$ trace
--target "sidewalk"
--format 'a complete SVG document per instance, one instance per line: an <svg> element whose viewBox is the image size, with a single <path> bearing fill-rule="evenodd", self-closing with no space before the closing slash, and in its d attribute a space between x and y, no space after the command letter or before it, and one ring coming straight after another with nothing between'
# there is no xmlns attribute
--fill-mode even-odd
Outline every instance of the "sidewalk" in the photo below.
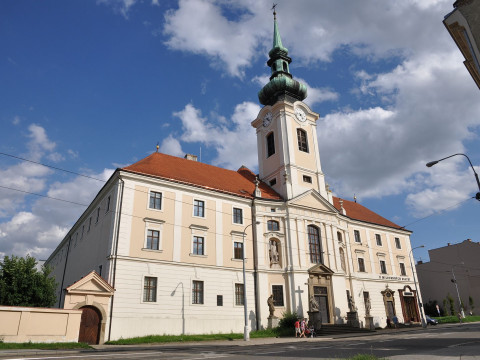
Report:
<svg viewBox="0 0 480 360"><path fill-rule="evenodd" d="M406 332L419 331L424 329L421 327L406 327L395 329L381 329L374 332L340 334L329 336L322 336L314 338L297 338L293 337L271 338L254 338L247 341L240 339L230 341L226 340L186 342L157 343L151 344L125 345L91 345L93 349L51 350L25 349L12 349L0 350L0 359L10 356L23 356L30 357L34 355L49 355L53 356L70 355L84 353L99 353L109 351L136 351L169 347L183 347L220 346L242 346L263 345L304 342L319 342L327 340L372 336L384 335L388 334L393 335ZM437 325L436 327L445 327L460 326L460 323ZM434 329L435 327L428 327Z"/></svg>

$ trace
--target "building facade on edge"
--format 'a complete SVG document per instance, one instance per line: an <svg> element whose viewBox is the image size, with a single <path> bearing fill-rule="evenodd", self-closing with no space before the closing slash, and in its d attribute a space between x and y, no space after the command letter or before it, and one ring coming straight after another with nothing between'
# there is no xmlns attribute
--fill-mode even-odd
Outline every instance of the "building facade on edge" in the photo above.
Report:
<svg viewBox="0 0 480 360"><path fill-rule="evenodd" d="M454 305L454 313L461 312L459 298L463 305L465 314L479 312L475 309L480 307L480 269L478 266L478 260L480 257L480 243L467 239L460 243L454 244L449 244L446 246L429 250L430 262L417 262L416 269L418 274L418 278L422 291L424 302L435 301L444 310L450 311L448 302L443 301L449 297L453 299Z"/></svg>
<svg viewBox="0 0 480 360"><path fill-rule="evenodd" d="M257 134L259 175L242 166L236 172L198 162L193 156L180 158L156 152L132 165L116 170L47 261L58 283L58 307L83 308L93 324L88 326L99 331L96 342L151 334L214 333L242 332L244 324L243 294L246 290L248 326L253 330L267 327L269 314L267 299L273 294L274 314L279 319L285 311L307 317L310 296L316 298L323 324L345 324L348 310L356 310L363 326L368 305L375 326L385 327L387 317L397 316L401 322L420 321L412 273L409 263L410 232L355 202L334 197L326 184L321 166L316 132L319 115L305 104L306 86L294 80L289 70L290 58L282 43L275 18L273 48L269 53L270 81L258 94L263 107L252 124ZM242 278L243 250L246 258L246 285Z"/></svg>

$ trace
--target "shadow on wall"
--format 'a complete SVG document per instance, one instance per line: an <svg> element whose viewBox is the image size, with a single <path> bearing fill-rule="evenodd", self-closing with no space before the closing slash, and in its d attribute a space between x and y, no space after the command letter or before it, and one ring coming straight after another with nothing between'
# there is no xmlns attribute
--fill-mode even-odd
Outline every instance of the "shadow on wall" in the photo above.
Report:
<svg viewBox="0 0 480 360"><path fill-rule="evenodd" d="M344 324L346 323L345 318L341 316L341 310L337 307L336 306L334 311L335 315L335 323L338 324Z"/></svg>
<svg viewBox="0 0 480 360"><path fill-rule="evenodd" d="M256 327L256 317L254 311L251 310L248 317L250 321L250 329L253 331L257 330Z"/></svg>

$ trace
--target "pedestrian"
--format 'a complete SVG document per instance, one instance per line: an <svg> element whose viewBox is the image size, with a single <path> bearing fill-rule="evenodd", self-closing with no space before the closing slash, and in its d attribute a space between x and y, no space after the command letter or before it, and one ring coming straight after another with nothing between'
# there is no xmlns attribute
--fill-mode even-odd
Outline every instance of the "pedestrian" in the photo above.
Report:
<svg viewBox="0 0 480 360"><path fill-rule="evenodd" d="M301 336L300 325L300 321L297 319L294 325L295 329L295 337L299 336L300 334Z"/></svg>
<svg viewBox="0 0 480 360"><path fill-rule="evenodd" d="M393 317L394 328L397 328L398 326L398 318L395 314Z"/></svg>
<svg viewBox="0 0 480 360"><path fill-rule="evenodd" d="M306 337L305 333L306 327L306 322L305 320L307 319L302 319L301 323L300 324L300 328L301 332L300 337L304 337L304 338Z"/></svg>

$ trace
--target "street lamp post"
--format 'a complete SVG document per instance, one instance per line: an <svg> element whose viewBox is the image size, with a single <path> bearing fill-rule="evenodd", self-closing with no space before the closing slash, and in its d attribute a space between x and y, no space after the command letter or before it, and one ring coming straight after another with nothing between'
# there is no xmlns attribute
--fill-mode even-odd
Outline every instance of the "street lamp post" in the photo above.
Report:
<svg viewBox="0 0 480 360"><path fill-rule="evenodd" d="M244 298L244 341L248 341L250 337L249 330L248 322L247 305L246 277L245 262L245 240L246 232L247 228L253 225L253 223L251 223L244 228L243 235L242 249L243 255L243 270ZM254 223L257 225L261 223L258 221Z"/></svg>
<svg viewBox="0 0 480 360"><path fill-rule="evenodd" d="M464 318L465 318L465 316L461 300L458 287L457 282L454 271L454 267L458 265L463 265L461 264L457 264L452 266L452 271L453 279L452 281L455 285L458 299L459 303L460 312L461 314L461 318ZM461 321L461 319L460 318L460 323Z"/></svg>
<svg viewBox="0 0 480 360"><path fill-rule="evenodd" d="M431 167L438 163L439 162L452 157L454 156L461 155L466 157L474 173L479 192L477 192L475 198L480 201L480 183L478 175L475 170L469 158L466 154L461 153L458 153L454 154L438 160L429 162L425 165L428 167Z"/></svg>
<svg viewBox="0 0 480 360"><path fill-rule="evenodd" d="M409 254L412 271L415 287L417 300L420 311L422 326L425 329L427 325L426 322L424 318L423 309L423 305L421 304L415 276L415 273L412 260L413 255L413 251L414 249L423 248L426 246L422 245L411 249Z"/></svg>

